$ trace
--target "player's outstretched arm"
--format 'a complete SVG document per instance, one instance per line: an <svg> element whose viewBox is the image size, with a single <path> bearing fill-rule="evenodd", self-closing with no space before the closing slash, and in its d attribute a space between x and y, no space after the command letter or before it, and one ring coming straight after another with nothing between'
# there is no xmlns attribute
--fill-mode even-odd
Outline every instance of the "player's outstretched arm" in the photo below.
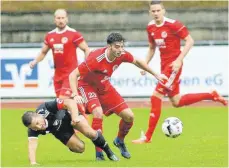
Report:
<svg viewBox="0 0 229 168"><path fill-rule="evenodd" d="M49 46L46 44L44 44L42 48L40 53L39 54L34 60L29 63L29 65L31 69L34 68L35 65L44 59L46 55L49 50Z"/></svg>
<svg viewBox="0 0 229 168"><path fill-rule="evenodd" d="M87 43L85 42L87 41L83 41L77 46L84 52L85 58L86 59L90 52L90 48L89 48Z"/></svg>
<svg viewBox="0 0 229 168"><path fill-rule="evenodd" d="M71 98L72 98L78 103L84 103L84 101L82 97L78 95L78 90L77 92L78 84L78 77L80 77L80 74L78 68L77 68L71 72L69 76L69 80L71 91L72 89L72 94Z"/></svg>
<svg viewBox="0 0 229 168"><path fill-rule="evenodd" d="M141 60L137 59L136 58L133 62L133 64L142 69L143 70L148 72L154 76L155 76L156 79L162 82L162 81L167 80L169 79L164 75L160 74L159 74L153 71L147 64L147 63Z"/></svg>
<svg viewBox="0 0 229 168"><path fill-rule="evenodd" d="M28 150L29 160L31 165L38 165L36 161L36 152L38 144L38 139L36 138L29 138L28 141Z"/></svg>

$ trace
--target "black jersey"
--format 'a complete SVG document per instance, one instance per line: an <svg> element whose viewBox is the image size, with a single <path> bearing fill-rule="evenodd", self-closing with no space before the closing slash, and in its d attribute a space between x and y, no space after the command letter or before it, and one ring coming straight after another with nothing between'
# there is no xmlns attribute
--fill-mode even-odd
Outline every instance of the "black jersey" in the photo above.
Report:
<svg viewBox="0 0 229 168"><path fill-rule="evenodd" d="M38 137L39 134L46 135L44 134L50 133L54 134L59 131L64 121L65 122L69 122L69 125L71 121L71 117L68 111L60 108L63 107L63 100L59 99L56 99L53 101L46 102L38 106L37 110L36 108L36 113L41 114L46 120L48 124L48 128L47 126L46 130L40 130L36 131L29 128L28 131L28 137Z"/></svg>

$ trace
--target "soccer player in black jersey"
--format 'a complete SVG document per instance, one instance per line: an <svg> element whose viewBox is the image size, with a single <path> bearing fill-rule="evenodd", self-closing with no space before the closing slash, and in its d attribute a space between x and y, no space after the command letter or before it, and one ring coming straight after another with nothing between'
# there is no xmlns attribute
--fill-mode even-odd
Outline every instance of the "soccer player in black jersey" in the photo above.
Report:
<svg viewBox="0 0 229 168"><path fill-rule="evenodd" d="M90 127L88 123L82 115L79 115L78 111L77 106L74 100L68 99L63 100L58 98L53 101L43 103L37 108L35 112L32 111L28 111L23 114L22 119L23 124L28 128L28 135L29 141L28 145L30 165L36 165L36 151L38 143L38 135L42 134L43 135L48 134L46 133L51 133L59 140L65 145L73 152L80 153L84 152L85 146L83 141L79 139L79 138L74 132L74 128L83 134L83 135L92 140L95 145L103 149L109 159L115 161L119 160L115 154L111 150L108 145L103 136L100 132L94 130Z"/></svg>

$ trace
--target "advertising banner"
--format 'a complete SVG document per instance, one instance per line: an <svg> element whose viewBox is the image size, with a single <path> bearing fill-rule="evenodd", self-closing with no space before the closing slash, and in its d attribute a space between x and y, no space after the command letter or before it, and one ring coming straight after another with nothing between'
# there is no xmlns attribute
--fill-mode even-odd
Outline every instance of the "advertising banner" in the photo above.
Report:
<svg viewBox="0 0 229 168"><path fill-rule="evenodd" d="M55 96L52 80L54 69L51 50L43 61L38 64L30 73L27 73L28 63L37 56L40 51L38 48L26 48L20 49L16 48L3 48L1 51L1 98L18 97L18 98L29 97L51 97ZM216 89L221 94L227 96L228 94L228 46L194 46L186 57L184 61L183 71L182 71L180 88L181 94L187 93L206 92ZM119 91L122 96L129 97L146 97L151 96L155 88L157 80L149 74L142 76L139 69L133 65L128 63L123 63L114 73L111 79L111 81L115 88ZM134 55L135 58L142 59L144 60L146 56L148 48L146 47L126 47L125 49ZM157 72L160 72L160 58L159 53L157 50L150 64L150 67ZM84 57L82 51L77 51L80 62L82 62Z"/></svg>

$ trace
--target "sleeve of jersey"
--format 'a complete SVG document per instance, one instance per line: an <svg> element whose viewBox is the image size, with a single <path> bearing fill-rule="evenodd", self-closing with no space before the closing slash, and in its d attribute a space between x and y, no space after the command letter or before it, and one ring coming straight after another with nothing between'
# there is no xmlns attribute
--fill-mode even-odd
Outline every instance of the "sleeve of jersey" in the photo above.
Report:
<svg viewBox="0 0 229 168"><path fill-rule="evenodd" d="M153 43L154 39L153 38L151 35L151 34L148 29L148 27L146 28L148 40L149 43Z"/></svg>
<svg viewBox="0 0 229 168"><path fill-rule="evenodd" d="M48 38L48 34L46 34L44 40L44 44L48 45L49 47Z"/></svg>
<svg viewBox="0 0 229 168"><path fill-rule="evenodd" d="M133 63L134 59L133 55L131 53L127 52L126 53L124 58L124 62L126 62Z"/></svg>
<svg viewBox="0 0 229 168"><path fill-rule="evenodd" d="M29 128L28 129L28 138L38 138L39 133L40 135L39 131L35 131Z"/></svg>
<svg viewBox="0 0 229 168"><path fill-rule="evenodd" d="M96 62L93 63L92 59L90 58L89 57L91 56L88 56L88 58L78 66L78 69L80 73L80 76L84 76L88 73L94 70L95 64Z"/></svg>
<svg viewBox="0 0 229 168"><path fill-rule="evenodd" d="M81 33L77 32L75 32L73 42L75 44L78 46L83 40L84 42L84 39Z"/></svg>
<svg viewBox="0 0 229 168"><path fill-rule="evenodd" d="M59 110L63 109L64 107L64 100L57 98L53 101L47 102L45 103L47 110L54 113L58 111Z"/></svg>
<svg viewBox="0 0 229 168"><path fill-rule="evenodd" d="M189 35L189 32L185 25L184 26L181 22L177 21L176 21L173 26L173 29L176 35L177 35L182 39L183 39Z"/></svg>

